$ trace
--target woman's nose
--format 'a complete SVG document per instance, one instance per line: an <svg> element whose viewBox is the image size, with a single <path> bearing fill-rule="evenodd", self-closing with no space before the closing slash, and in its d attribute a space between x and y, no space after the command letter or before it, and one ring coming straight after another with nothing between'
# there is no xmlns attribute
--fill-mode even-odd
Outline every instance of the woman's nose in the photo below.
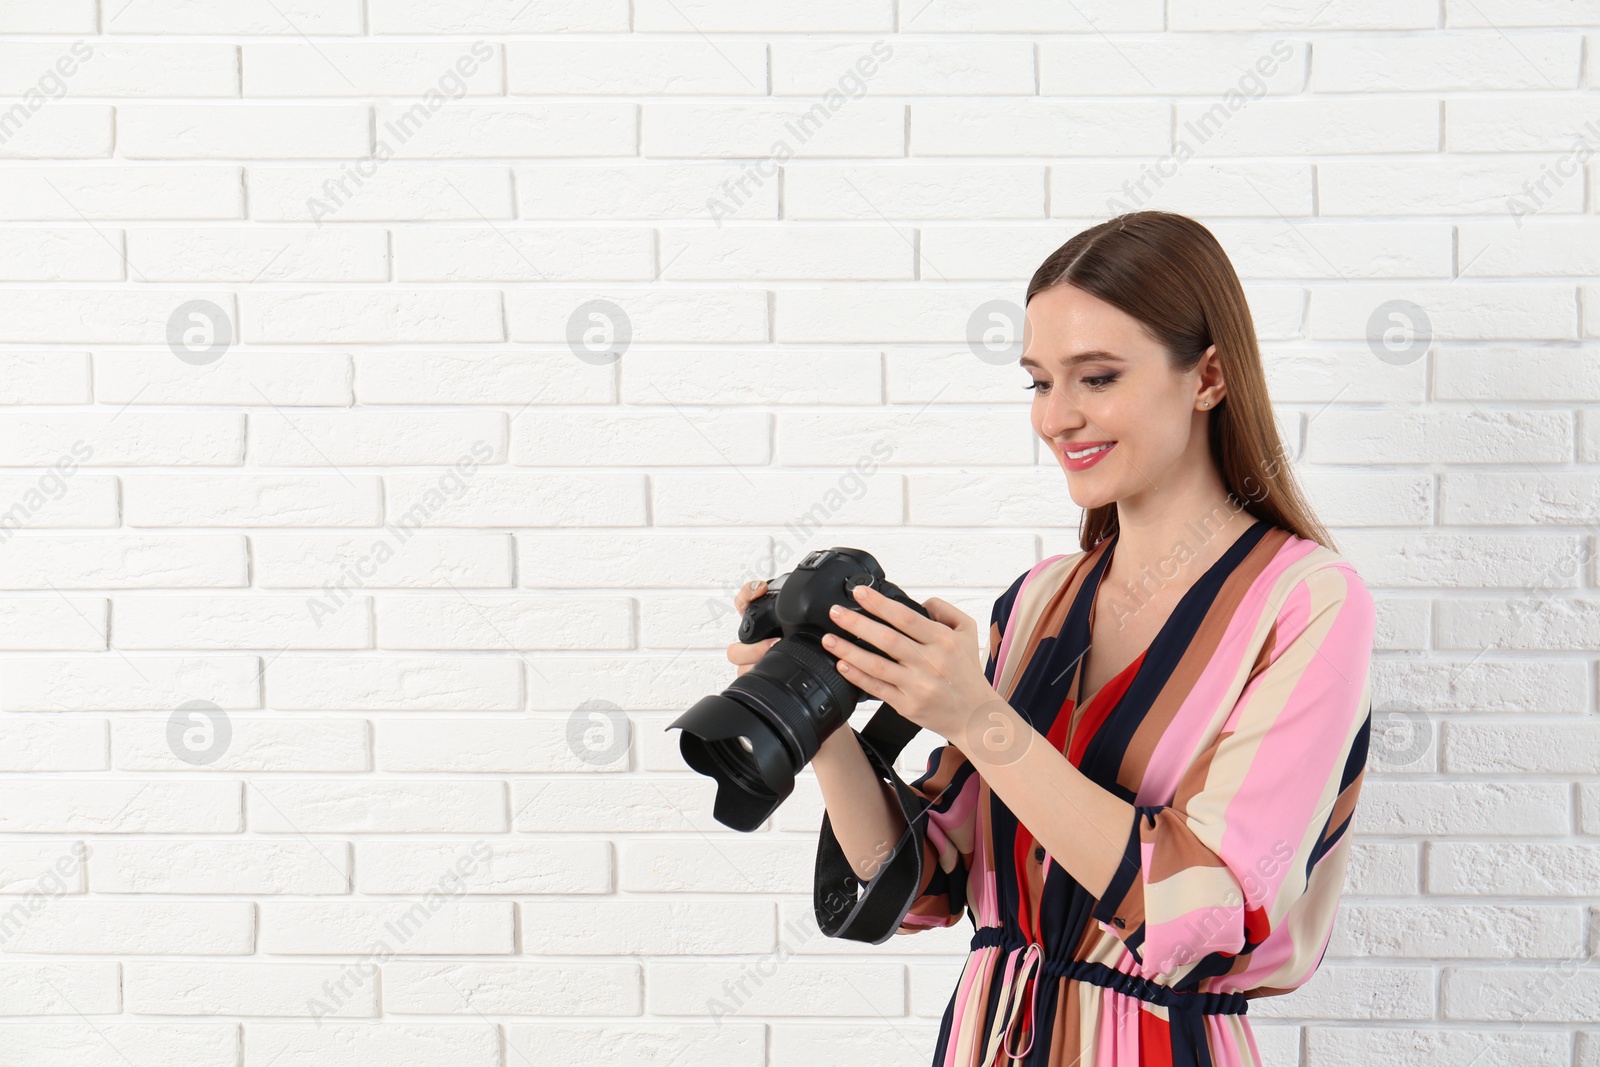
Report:
<svg viewBox="0 0 1600 1067"><path fill-rule="evenodd" d="M1056 437L1064 436L1085 423L1080 411L1069 401L1052 394L1045 402L1045 409L1041 419L1041 428L1047 436Z"/></svg>

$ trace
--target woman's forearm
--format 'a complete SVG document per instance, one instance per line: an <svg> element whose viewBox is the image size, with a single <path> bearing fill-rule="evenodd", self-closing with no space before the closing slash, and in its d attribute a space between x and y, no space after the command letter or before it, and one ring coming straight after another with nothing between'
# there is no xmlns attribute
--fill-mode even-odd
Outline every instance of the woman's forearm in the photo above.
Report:
<svg viewBox="0 0 1600 1067"><path fill-rule="evenodd" d="M1121 862L1135 814L1133 806L1089 779L1009 704L998 701L995 713L1005 721L984 722L984 730L1010 742L992 749L980 744L965 754L992 791L1048 851L1052 859L1097 899L1103 896Z"/></svg>
<svg viewBox="0 0 1600 1067"><path fill-rule="evenodd" d="M890 792L890 786L878 778L852 729L844 724L824 741L811 763L819 783L834 835L857 877L864 883L870 880L892 853L906 829L906 822Z"/></svg>

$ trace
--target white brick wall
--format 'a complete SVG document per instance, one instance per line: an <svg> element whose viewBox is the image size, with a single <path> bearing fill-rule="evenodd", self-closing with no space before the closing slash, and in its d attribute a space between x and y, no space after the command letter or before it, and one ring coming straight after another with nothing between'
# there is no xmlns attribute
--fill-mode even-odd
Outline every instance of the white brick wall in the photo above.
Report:
<svg viewBox="0 0 1600 1067"><path fill-rule="evenodd" d="M967 938L961 926L869 948L816 933L808 894L821 799L809 774L764 831L737 836L712 819L710 781L686 771L667 722L730 679L731 589L808 547L860 544L920 598L942 594L981 619L1010 579L1041 556L1074 549L1077 511L1031 437L1019 373L973 358L966 323L984 301L1017 298L1038 261L1075 232L1120 210L1160 207L1203 219L1234 256L1256 315L1281 426L1314 502L1381 605L1373 692L1380 719L1345 900L1323 969L1306 990L1253 1005L1262 1052L1273 1067L1600 1065L1600 279L1594 156L1600 137L1600 4L1592 0L630 0L0 0L0 1067L508 1067L527 1062L805 1067L926 1064ZM1421 307L1435 343L1409 362L1375 358L1373 313L1394 299Z"/></svg>

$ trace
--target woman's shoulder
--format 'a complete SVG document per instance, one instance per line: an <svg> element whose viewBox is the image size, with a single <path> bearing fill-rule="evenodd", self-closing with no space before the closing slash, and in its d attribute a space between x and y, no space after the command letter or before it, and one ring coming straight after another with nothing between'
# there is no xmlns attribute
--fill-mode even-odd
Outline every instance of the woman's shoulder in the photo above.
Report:
<svg viewBox="0 0 1600 1067"><path fill-rule="evenodd" d="M1081 550L1048 556L1026 568L1015 577L1001 597L1006 603L1007 611L1021 595L1035 596L1046 590L1052 591L1070 576L1078 563L1087 553Z"/></svg>
<svg viewBox="0 0 1600 1067"><path fill-rule="evenodd" d="M1343 571L1348 581L1365 589L1358 571L1353 563L1336 550L1317 541L1301 537L1284 529L1284 538L1273 561L1277 578L1293 585L1305 580L1314 573L1332 568Z"/></svg>
<svg viewBox="0 0 1600 1067"><path fill-rule="evenodd" d="M1271 589L1266 601L1280 610L1308 607L1301 601L1310 601L1322 607L1355 610L1371 616L1375 610L1371 595L1354 564L1339 552L1318 542L1284 530L1285 537L1263 575ZM1305 595L1296 598L1297 589Z"/></svg>

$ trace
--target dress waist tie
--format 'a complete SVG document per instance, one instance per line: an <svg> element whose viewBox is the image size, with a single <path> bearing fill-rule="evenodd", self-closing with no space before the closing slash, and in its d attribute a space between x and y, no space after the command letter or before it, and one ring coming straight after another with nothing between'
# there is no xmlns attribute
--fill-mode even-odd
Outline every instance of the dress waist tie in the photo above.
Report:
<svg viewBox="0 0 1600 1067"><path fill-rule="evenodd" d="M969 947L974 951L984 947L1009 948L1006 979L1002 986L1001 1003L1009 1008L1000 1014L990 1034L991 1042L1004 1026L1008 1036L1018 1017L1022 990L1028 978L1034 978L1035 997L1040 976L1086 982L1175 1011L1203 1014L1246 1014L1249 1000L1242 991L1218 991L1204 992L1176 989L1134 974L1116 970L1102 963L1067 959L1042 959L1042 947L1036 943L1023 941L999 927L981 927L974 934ZM1024 954L1023 975L1013 980L1019 952ZM1030 1000L1028 1017L1032 1025L1034 1002ZM986 1058L983 1067L988 1067L992 1061Z"/></svg>
<svg viewBox="0 0 1600 1067"><path fill-rule="evenodd" d="M1019 1059L1031 1049L1035 1036L1035 1006L1037 997L1039 968L1042 961L1042 947L1037 943L1029 942L1010 949L1000 995L1000 1004L1004 1010L997 1011L985 1044L981 1067L993 1067L1002 1047L1009 1058ZM1023 1015L1023 999L1027 998L1027 1044L1020 1050L1012 1051L1012 1036ZM1018 953L1022 954L1019 967Z"/></svg>

